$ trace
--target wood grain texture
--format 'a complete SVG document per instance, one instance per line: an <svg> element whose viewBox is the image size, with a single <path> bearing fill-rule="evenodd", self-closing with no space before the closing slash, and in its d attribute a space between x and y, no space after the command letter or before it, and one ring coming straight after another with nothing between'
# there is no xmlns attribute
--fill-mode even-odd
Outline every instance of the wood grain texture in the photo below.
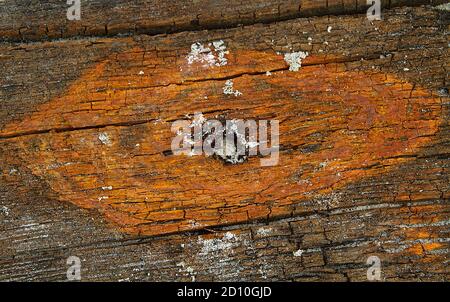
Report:
<svg viewBox="0 0 450 302"><path fill-rule="evenodd" d="M388 10L383 21L372 24L362 16L316 17L234 29L166 35L86 39L23 44L5 44L1 46L2 81L0 126L1 170L0 197L2 207L0 273L1 280L64 280L67 256L76 255L83 259L83 280L357 280L366 280L366 257L377 254L382 260L383 277L387 280L448 280L449 127L448 122L448 14L426 7ZM227 118L279 118L282 150L279 166L263 169L256 158L237 166L226 166L213 158L166 156L162 153L170 147L170 122L200 110L208 117L222 115ZM223 40L229 50L228 65L210 68L185 63L191 44ZM311 53L299 71L291 72L280 54L301 50ZM223 95L222 86L228 78L244 94L238 97ZM108 133L112 145L106 147L98 138L99 133ZM144 236L191 231L158 237ZM298 258L292 253L302 250ZM107 193L108 199L100 200Z"/></svg>
<svg viewBox="0 0 450 302"><path fill-rule="evenodd" d="M441 99L436 95L431 95L423 89L380 72L350 72L341 64L323 65L324 57L309 57L299 72L289 72L281 54L250 51L228 50L234 54L226 68L205 66L201 63L188 65L185 54L177 50L164 56L176 58L176 52L183 54L173 64L174 70L155 55L133 47L131 52L115 56L99 63L67 89L67 94L37 108L37 112L22 122L9 124L0 133L6 145L14 146L15 155L34 174L46 180L61 199L88 208L96 208L127 232L148 235L176 232L261 219L295 215L297 206L307 199L315 199L355 180L385 172L395 166L409 160L430 143L442 122ZM202 156L182 156L168 155L175 134L171 132L172 121L183 119L197 112L204 112L206 119L218 118L218 111L223 119L275 119L280 121L280 160L274 167L261 167L259 157L253 157L242 164L229 166L219 160ZM223 94L225 78L234 78L234 87L243 93L239 96ZM263 68L270 70L273 75L267 76Z"/></svg>
<svg viewBox="0 0 450 302"><path fill-rule="evenodd" d="M65 1L54 0L44 1L29 1L25 0L11 1L7 0L0 3L0 36L3 40L14 41L34 41L82 36L108 36L120 34L154 34L169 33L192 30L225 28L258 23L267 23L301 17L359 13L365 13L368 6L366 0L254 0L250 1L232 0L139 0L135 1L123 0L102 1L98 0L81 1L81 19L74 21L67 20L66 14L68 6ZM407 5L442 4L446 0L382 0L382 8L388 8Z"/></svg>

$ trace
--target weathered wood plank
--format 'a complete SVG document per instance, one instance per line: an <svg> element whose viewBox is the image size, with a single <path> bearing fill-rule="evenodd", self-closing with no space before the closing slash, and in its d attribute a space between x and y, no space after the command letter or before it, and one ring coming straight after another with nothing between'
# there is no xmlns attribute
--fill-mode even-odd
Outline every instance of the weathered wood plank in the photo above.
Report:
<svg viewBox="0 0 450 302"><path fill-rule="evenodd" d="M179 34L162 37L139 36L132 38L97 39L2 46L1 143L1 199L2 205L1 280L60 280L65 278L65 259L72 254L83 258L83 280L129 279L134 280L278 280L366 280L366 257L377 254L382 260L383 277L389 280L448 280L448 245L449 155L448 96L445 88L448 82L448 13L425 8L405 8L387 12L385 20L371 25L363 16L300 19L239 29ZM225 166L211 159L174 157L160 155L167 147L167 128L171 121L195 111L226 113L230 117L256 117L263 112L275 116L285 114L288 127L279 134L292 132L280 157L306 156L301 162L317 164L323 171L289 160L271 179L276 186L291 181L298 186L309 175L315 194L287 202L280 189L272 191L271 213L229 222L234 225L214 227L215 233L209 234L209 227L200 232L160 237L129 236L118 231L116 225L127 221L113 218L104 208L97 212L78 208L63 201L91 208L90 198L99 190L86 190L80 182L75 188L65 188L81 170L58 166L56 177L44 170L50 162L72 158L77 150L80 161L98 158L91 175L116 172L122 161L104 161L121 153L130 161L136 161L128 171L142 171L134 175L133 184L143 183L141 190L149 189L156 176L147 174L160 163L183 162L192 172L216 167L216 174L224 176L231 170L238 171L224 180L236 180L237 187L247 180L244 172L252 174L251 161L238 166ZM352 148L352 158L334 154L344 171L361 171L353 178L348 176L340 186L322 180L333 176L333 164L320 155L323 145L331 141L327 130L340 122L317 114L310 106L342 116L342 123L352 125L352 102L333 107L341 90L363 94L365 81L371 81L369 92L384 95L381 107L373 107L375 120L401 145L400 135L412 148L408 152L384 145L376 136L387 134L364 126L368 121L354 119L355 130L372 134L358 144L350 137L342 136L340 141L357 146ZM220 68L186 70L184 64L192 43L224 40L230 53L228 65ZM315 124L310 128L319 130L321 147L304 149L309 143L288 116L300 113L300 107ZM76 139L86 135L98 138L99 130L111 131L112 149L120 142L121 148L101 154L93 150L103 147L98 140L86 148L77 148ZM300 50L311 53L298 72L289 72L283 57L276 54ZM408 100L408 110L396 121L414 121L413 133L398 127L387 109L402 110L402 99ZM248 100L223 95L222 87L227 78L233 78L234 84ZM136 143L145 149L142 156L156 157L151 166L138 167L144 160L136 159ZM371 142L376 149L370 165L362 165L360 156L371 149L363 143ZM330 84L335 93L328 95L308 74L314 74ZM130 233L164 234L166 229L151 230L122 227ZM112 173L107 180L126 182L129 174ZM148 135L159 139L159 147L151 147L143 142ZM115 194L139 198L131 187ZM160 194L159 190L139 191L144 197ZM287 110L273 110L278 99ZM287 187L287 193L299 194L294 187ZM265 91L269 99L259 103L264 94L259 91ZM54 153L68 147L69 152ZM345 116L341 107L350 109ZM158 119L169 122L153 124ZM205 91L211 92L205 102ZM355 158L356 165L348 165Z"/></svg>
<svg viewBox="0 0 450 302"><path fill-rule="evenodd" d="M259 23L266 23L294 18L332 14L345 14L366 12L368 6L366 0L255 0L251 1L231 0L174 0L170 1L150 0L143 0L133 1L125 0L103 1L99 0L81 1L81 19L73 21L67 19L66 15L69 5L64 1L55 0L45 1L1 1L0 6L0 37L5 40L16 41L24 41L54 39L78 36L98 36L142 33L151 34L170 33L191 30L222 28ZM382 0L382 7L387 8L408 5L438 4L445 3L445 0Z"/></svg>

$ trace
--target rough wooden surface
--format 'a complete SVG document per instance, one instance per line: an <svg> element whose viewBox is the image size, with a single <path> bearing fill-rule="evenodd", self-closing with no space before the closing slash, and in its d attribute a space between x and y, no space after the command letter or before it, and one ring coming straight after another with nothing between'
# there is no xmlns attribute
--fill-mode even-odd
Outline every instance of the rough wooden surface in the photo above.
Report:
<svg viewBox="0 0 450 302"><path fill-rule="evenodd" d="M171 0L167 1L155 0L113 0L109 1L99 0L81 1L81 19L74 21L67 20L66 13L69 6L66 1L54 0L45 1L7 0L0 3L0 36L3 40L16 41L46 40L79 36L97 36L144 33L151 34L170 33L191 30L224 28L259 23L267 23L301 17L335 14L365 13L368 6L366 0L254 0L250 1L232 0ZM406 5L415 6L426 4L439 4L447 2L446 0L381 0L383 9Z"/></svg>
<svg viewBox="0 0 450 302"><path fill-rule="evenodd" d="M385 10L383 21L371 23L362 15L304 18L234 29L187 32L162 36L137 35L130 37L98 38L1 45L0 178L1 221L0 226L0 280L65 280L66 257L74 255L82 259L82 280L366 280L366 259L373 254L381 258L384 280L448 280L449 167L448 82L448 12L423 7ZM280 166L260 168L258 158L239 165L226 165L212 158L163 155L170 147L170 123L200 110L208 117L243 118L276 118L280 120ZM229 52L227 66L211 67L185 63L191 44L223 40ZM300 50L310 52L299 71L290 72L281 54ZM228 78L244 95L236 97L223 94L222 87ZM99 133L107 133L112 143L105 145L98 139Z"/></svg>

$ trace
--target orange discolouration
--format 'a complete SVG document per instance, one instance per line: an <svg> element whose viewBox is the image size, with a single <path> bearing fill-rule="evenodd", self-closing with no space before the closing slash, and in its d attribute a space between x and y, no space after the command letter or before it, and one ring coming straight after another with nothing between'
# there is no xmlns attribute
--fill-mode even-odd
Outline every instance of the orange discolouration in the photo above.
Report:
<svg viewBox="0 0 450 302"><path fill-rule="evenodd" d="M440 100L421 89L388 74L347 72L342 64L323 64L337 59L317 56L307 57L300 72L288 72L282 56L271 52L245 51L231 51L227 66L206 68L198 63L188 64L184 55L144 52L138 48L104 60L70 86L66 94L43 105L33 114L22 121L9 124L0 132L0 136L20 145L20 158L31 171L45 180L61 199L86 208L96 208L125 232L152 235L190 230L275 216L289 215L296 203L328 193L353 181L385 172L390 167L408 161L408 156L429 143L432 135L437 132L441 114ZM172 122L195 112L203 112L206 118L215 118L218 113L227 119L278 119L280 123L280 144L282 148L279 165L261 168L259 158L252 158L240 165L225 165L219 161L201 156L165 156L163 152L169 150L174 135L170 130ZM227 78L233 78L235 88L242 92L242 96L224 95L222 88ZM273 71L271 76L264 75L267 70Z"/></svg>
<svg viewBox="0 0 450 302"><path fill-rule="evenodd" d="M420 244L420 243L412 246L408 249L408 253L409 252L416 255L426 255L427 253L428 252L438 249L442 247L442 244L438 243L426 243Z"/></svg>

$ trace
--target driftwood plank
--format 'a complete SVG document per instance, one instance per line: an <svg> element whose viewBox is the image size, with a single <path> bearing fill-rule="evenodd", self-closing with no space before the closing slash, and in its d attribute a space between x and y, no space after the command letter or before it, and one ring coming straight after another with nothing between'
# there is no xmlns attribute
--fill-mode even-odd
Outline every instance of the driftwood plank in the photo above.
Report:
<svg viewBox="0 0 450 302"><path fill-rule="evenodd" d="M371 254L381 257L383 276L386 280L446 280L448 255L449 152L448 101L448 12L423 7L394 9L385 12L383 21L371 23L363 16L315 17L234 29L152 36L101 38L1 45L2 83L0 126L2 230L0 263L2 280L60 280L65 278L65 259L72 254L83 259L83 280L366 280L366 260ZM274 118L280 120L280 165L261 168L257 157L238 165L227 165L213 158L170 155L171 122L202 111L207 118ZM204 62L188 62L193 43L207 44L222 41L227 50L225 66L204 66ZM292 71L282 55L298 51L309 52L299 71ZM224 95L223 88L230 79L242 95ZM107 135L106 144L99 135Z"/></svg>

